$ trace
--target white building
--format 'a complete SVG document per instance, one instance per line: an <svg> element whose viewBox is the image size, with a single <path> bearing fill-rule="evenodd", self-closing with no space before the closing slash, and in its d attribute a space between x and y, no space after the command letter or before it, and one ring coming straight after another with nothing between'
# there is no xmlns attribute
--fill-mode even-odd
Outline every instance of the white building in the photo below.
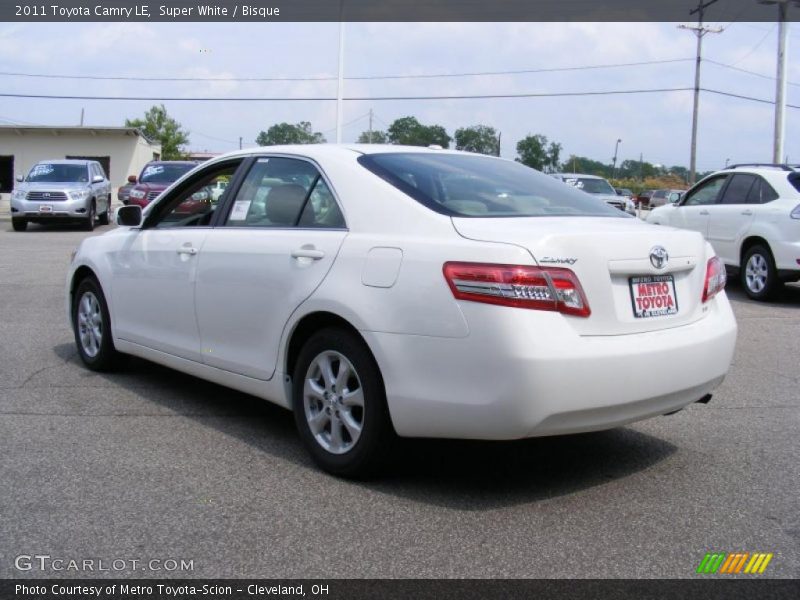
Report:
<svg viewBox="0 0 800 600"><path fill-rule="evenodd" d="M96 160L102 164L114 188L123 185L131 174L138 175L147 162L160 158L161 146L147 139L138 129L129 127L55 126L27 126L5 125L0 127L0 192L7 193L13 190L15 176L26 175L33 165L42 160L73 158Z"/></svg>

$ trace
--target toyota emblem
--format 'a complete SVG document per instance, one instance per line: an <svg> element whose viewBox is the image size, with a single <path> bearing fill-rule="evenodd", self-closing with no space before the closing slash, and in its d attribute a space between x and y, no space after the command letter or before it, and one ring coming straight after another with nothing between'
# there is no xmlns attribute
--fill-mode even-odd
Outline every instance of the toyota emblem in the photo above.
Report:
<svg viewBox="0 0 800 600"><path fill-rule="evenodd" d="M669 259L668 253L664 247L660 246L654 246L650 252L650 261L654 268L659 269L664 269Z"/></svg>

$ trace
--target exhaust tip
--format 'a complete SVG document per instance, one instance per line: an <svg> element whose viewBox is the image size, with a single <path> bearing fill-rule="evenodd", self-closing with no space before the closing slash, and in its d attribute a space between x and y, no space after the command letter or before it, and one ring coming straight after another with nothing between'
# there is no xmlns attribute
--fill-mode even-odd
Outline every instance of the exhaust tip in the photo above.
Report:
<svg viewBox="0 0 800 600"><path fill-rule="evenodd" d="M712 394L709 393L704 396L695 402L703 404L708 404L712 397Z"/></svg>

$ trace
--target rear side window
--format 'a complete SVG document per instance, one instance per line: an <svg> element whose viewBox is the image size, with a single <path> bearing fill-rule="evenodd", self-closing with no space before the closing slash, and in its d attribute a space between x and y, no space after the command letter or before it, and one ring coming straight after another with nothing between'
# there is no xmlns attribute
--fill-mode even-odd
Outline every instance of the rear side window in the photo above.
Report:
<svg viewBox="0 0 800 600"><path fill-rule="evenodd" d="M800 173L794 173L790 175L789 174L788 180L793 186L796 190L800 192Z"/></svg>
<svg viewBox="0 0 800 600"><path fill-rule="evenodd" d="M489 157L428 152L406 152L364 155L357 159L361 165L393 186L430 209L449 216L467 217L600 216L604 217L631 218L621 211L592 196L521 164Z"/></svg>
<svg viewBox="0 0 800 600"><path fill-rule="evenodd" d="M758 178L754 175L750 174L734 174L725 190L722 200L722 204L743 204L747 202L750 193L754 185Z"/></svg>
<svg viewBox="0 0 800 600"><path fill-rule="evenodd" d="M253 164L238 192L225 225L234 227L313 228L345 228L344 219L332 193L316 168L312 163L302 160L277 157L261 157Z"/></svg>

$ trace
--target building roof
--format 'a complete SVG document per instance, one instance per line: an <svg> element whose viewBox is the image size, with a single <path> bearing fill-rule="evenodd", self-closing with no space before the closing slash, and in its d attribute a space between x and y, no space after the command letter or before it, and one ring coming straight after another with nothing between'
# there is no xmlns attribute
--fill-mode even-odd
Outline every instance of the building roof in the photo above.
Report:
<svg viewBox="0 0 800 600"><path fill-rule="evenodd" d="M5 131L14 131L19 133L30 132L50 132L54 134L81 133L88 133L93 135L102 134L121 134L131 136L137 136L142 138L151 145L161 145L146 137L140 129L134 127L116 126L68 126L30 125L8 125L4 124L0 126L0 132Z"/></svg>

